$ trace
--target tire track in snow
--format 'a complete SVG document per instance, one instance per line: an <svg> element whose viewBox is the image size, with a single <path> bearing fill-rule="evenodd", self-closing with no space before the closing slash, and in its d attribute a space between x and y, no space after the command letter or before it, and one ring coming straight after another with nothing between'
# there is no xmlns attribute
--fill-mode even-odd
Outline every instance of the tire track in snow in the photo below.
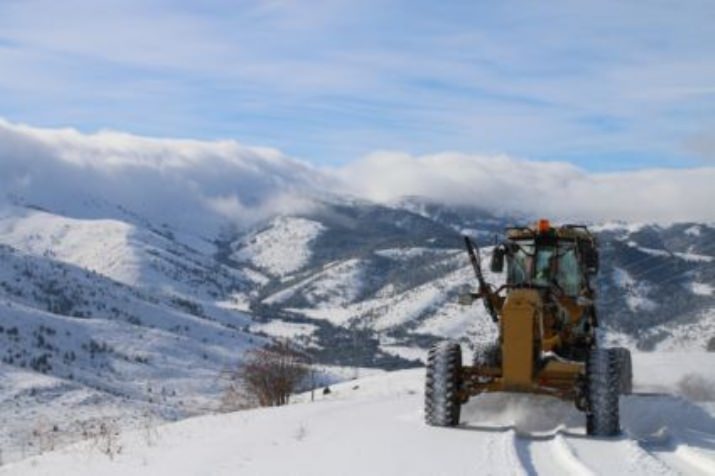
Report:
<svg viewBox="0 0 715 476"><path fill-rule="evenodd" d="M677 475L684 472L688 474L701 474L702 471L683 471L684 464L673 465L659 459L656 455L644 448L635 440L626 438L614 439L602 439L571 434L559 430L555 434L545 435L521 435L516 437L516 448L522 466L528 474L569 475L577 475L588 476L602 474L643 474L665 476ZM715 474L711 471L702 474Z"/></svg>
<svg viewBox="0 0 715 476"><path fill-rule="evenodd" d="M675 452L676 457L683 459L692 467L703 472L703 474L715 475L715 459L710 458L699 451L685 444L677 444Z"/></svg>
<svg viewBox="0 0 715 476"><path fill-rule="evenodd" d="M666 476L677 475L679 472L644 448L636 441L626 436L615 438L600 438L571 435L563 436L559 435L564 445L570 446L577 461L597 470L590 474L629 475L644 474Z"/></svg>
<svg viewBox="0 0 715 476"><path fill-rule="evenodd" d="M517 437L514 429L510 429L503 432L499 432L489 439L487 446L487 464L485 468L480 468L480 474L496 474L500 475L507 474L517 476L525 476L532 474L528 465L524 465L520 456L517 444Z"/></svg>
<svg viewBox="0 0 715 476"><path fill-rule="evenodd" d="M638 397L649 397L634 405L637 400L627 399L624 426L624 433L643 450L673 470L682 474L715 475L715 420L712 414L697 404L677 395L663 394L642 394Z"/></svg>
<svg viewBox="0 0 715 476"><path fill-rule="evenodd" d="M580 460L560 433L544 435L521 435L511 428L496 433L487 443L487 474L495 474L490 471L500 474L534 475L539 474L579 476L592 476L598 474Z"/></svg>
<svg viewBox="0 0 715 476"><path fill-rule="evenodd" d="M577 456L559 431L554 434L542 436L524 436L520 437L521 452L530 460L532 467L530 474L566 475L589 476L597 474Z"/></svg>
<svg viewBox="0 0 715 476"><path fill-rule="evenodd" d="M699 475L715 475L715 454L709 456L694 448L690 445L671 436L666 436L663 442L645 443L640 445L646 451L679 473ZM715 440L714 435L709 435L711 439Z"/></svg>
<svg viewBox="0 0 715 476"><path fill-rule="evenodd" d="M532 454L532 441L526 438L519 436L515 437L515 446L517 455L524 470L530 475L537 474L537 469ZM550 472L546 474L555 474L557 473Z"/></svg>

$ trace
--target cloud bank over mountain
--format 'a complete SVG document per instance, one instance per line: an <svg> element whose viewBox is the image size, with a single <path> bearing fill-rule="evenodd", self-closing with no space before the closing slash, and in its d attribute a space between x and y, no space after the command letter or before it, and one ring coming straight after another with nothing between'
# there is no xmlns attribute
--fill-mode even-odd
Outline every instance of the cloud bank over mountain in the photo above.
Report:
<svg viewBox="0 0 715 476"><path fill-rule="evenodd" d="M605 173L590 173L569 163L532 161L503 156L470 155L452 152L421 156L413 156L398 152L377 152L338 171L341 177L352 184L356 193L376 201L389 201L405 195L420 195L451 204L482 206L504 212L520 212L577 221L630 220L657 222L694 221L715 221L715 209L711 206L715 195L715 167L706 167L683 169L646 169L634 171Z"/></svg>
<svg viewBox="0 0 715 476"><path fill-rule="evenodd" d="M532 161L503 156L470 155L451 152L416 157L402 152L377 152L340 168L319 168L289 157L274 149L246 146L234 141L205 141L144 138L112 131L84 134L72 129L41 129L0 121L0 195L3 199L40 206L72 216L89 218L124 213L117 205L158 222L212 236L227 222L245 226L277 213L293 213L314 206L315 199L347 195L387 203L411 194L447 203L479 206L499 211L543 215L566 220L715 221L715 210L712 206L715 167L683 169L657 169L610 173L590 173L569 163Z"/></svg>
<svg viewBox="0 0 715 476"><path fill-rule="evenodd" d="M304 204L300 197L315 195L329 186L324 174L307 164L290 158L273 149L250 147L231 141L207 142L184 140L144 138L110 131L83 134L71 129L54 130L40 129L0 122L0 190L5 198L58 211L68 215L89 218L106 215L117 204L157 223L167 223L184 230L200 230L209 236L214 235L223 224L230 222L246 225L276 213L287 213Z"/></svg>

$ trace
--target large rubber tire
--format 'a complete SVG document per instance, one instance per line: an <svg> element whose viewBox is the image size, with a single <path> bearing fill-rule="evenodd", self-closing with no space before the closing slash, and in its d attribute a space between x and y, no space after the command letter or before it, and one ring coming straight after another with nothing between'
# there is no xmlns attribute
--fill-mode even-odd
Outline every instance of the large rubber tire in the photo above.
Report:
<svg viewBox="0 0 715 476"><path fill-rule="evenodd" d="M429 351L426 374L425 397L425 422L432 426L452 427L459 424L461 405L458 393L460 386L460 376L462 364L461 347L456 341L444 341L433 346Z"/></svg>
<svg viewBox="0 0 715 476"><path fill-rule="evenodd" d="M592 349L587 362L587 395L588 399L587 422L587 435L606 437L614 436L620 434L619 409L619 398L621 385L618 360L618 353L611 349Z"/></svg>
<svg viewBox="0 0 715 476"><path fill-rule="evenodd" d="M633 385L633 375L631 354L629 350L625 348L618 347L611 350L616 353L620 378L620 393L623 395L628 395L632 393Z"/></svg>

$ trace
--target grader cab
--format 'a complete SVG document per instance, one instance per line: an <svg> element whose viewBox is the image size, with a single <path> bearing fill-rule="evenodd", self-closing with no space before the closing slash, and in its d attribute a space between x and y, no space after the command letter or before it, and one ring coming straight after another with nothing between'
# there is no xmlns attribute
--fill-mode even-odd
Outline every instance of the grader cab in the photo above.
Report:
<svg viewBox="0 0 715 476"><path fill-rule="evenodd" d="M434 346L429 352L425 393L425 417L427 424L435 426L455 426L459 423L460 407L472 397L485 392L517 392L549 395L574 402L578 409L585 412L587 433L596 436L611 436L619 433L619 395L630 393L632 386L631 354L624 348L603 349L599 347L595 334L598 324L592 280L598 271L598 253L597 240L584 225L568 225L554 227L546 220L540 220L535 226L509 228L506 232L506 240L493 248L490 268L493 273L506 272L505 284L496 288L485 280L482 272L480 250L465 236L468 253L477 278L478 289L460 297L460 304L469 305L480 299L499 330L497 340L488 344L481 343L477 348L471 365L463 365L461 346L456 341L445 341Z"/></svg>

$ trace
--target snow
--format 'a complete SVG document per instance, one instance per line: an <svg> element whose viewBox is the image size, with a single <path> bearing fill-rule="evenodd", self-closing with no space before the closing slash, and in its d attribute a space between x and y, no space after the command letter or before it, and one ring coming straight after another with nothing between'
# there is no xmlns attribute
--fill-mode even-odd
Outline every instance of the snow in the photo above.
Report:
<svg viewBox="0 0 715 476"><path fill-rule="evenodd" d="M274 337L287 338L293 338L301 336L308 336L318 329L316 325L304 323L295 323L283 321L278 319L274 319L267 323L253 324L249 326L250 332L262 332Z"/></svg>
<svg viewBox="0 0 715 476"><path fill-rule="evenodd" d="M628 246L636 249L648 255L660 257L666 257L675 256L683 260L691 262L704 262L708 263L713 261L715 258L711 256L693 253L677 252L672 252L664 250L639 246L635 241L628 241Z"/></svg>
<svg viewBox="0 0 715 476"><path fill-rule="evenodd" d="M290 217L279 217L271 221L267 228L243 238L239 243L235 244L235 250L231 257L238 262L249 262L273 275L284 276L300 269L308 263L312 253L309 245L317 238L324 229L323 225L315 221L302 218Z"/></svg>
<svg viewBox="0 0 715 476"><path fill-rule="evenodd" d="M195 474L326 475L544 474L553 475L593 474L616 475L691 474L702 475L715 473L715 402L696 403L678 395L680 375L696 372L707 381L715 382L715 354L660 353L634 355L636 394L621 399L622 436L614 438L587 438L584 434L584 416L570 404L550 397L512 394L489 394L474 398L463 407L461 423L457 428L429 428L422 422L422 393L424 374L422 369L387 373L331 386L331 394L315 393L316 401L311 404L309 395L298 397L296 405L200 417L156 428L152 439L145 430L120 434L121 451L111 459L100 452L92 442L81 443L0 468L0 475L47 475L54 474L93 475L191 475ZM654 390L667 393L642 393Z"/></svg>
<svg viewBox="0 0 715 476"><path fill-rule="evenodd" d="M708 296L712 295L715 290L712 285L706 283L694 282L689 283L689 288L693 294L704 296Z"/></svg>
<svg viewBox="0 0 715 476"><path fill-rule="evenodd" d="M286 311L304 315L305 316L313 319L324 320L336 325L347 325L350 320L355 317L354 312L351 308L316 308L312 309L296 308L287 308Z"/></svg>
<svg viewBox="0 0 715 476"><path fill-rule="evenodd" d="M14 208L0 218L0 238L3 243L28 253L52 258L92 270L126 284L135 284L140 281L142 261L133 248L130 238L135 231L134 226L115 220L84 220L72 219L37 211L25 211Z"/></svg>
<svg viewBox="0 0 715 476"><path fill-rule="evenodd" d="M421 314L434 309L445 299L444 291L433 284L426 285L396 296L366 300L348 306L332 307L322 306L316 309L291 309L291 311L300 313L308 317L327 320L336 325L344 325L352 319L359 319L364 316L369 320L372 328L378 331L386 330L412 321Z"/></svg>
<svg viewBox="0 0 715 476"><path fill-rule="evenodd" d="M611 221L603 223L589 226L589 228L592 232L596 233L612 231L622 231L628 233L635 233L649 225L645 223L631 222Z"/></svg>
<svg viewBox="0 0 715 476"><path fill-rule="evenodd" d="M629 247L634 248L642 252L653 256L664 257L669 257L673 254L667 250L657 249L640 246L634 241L628 241L627 244Z"/></svg>
<svg viewBox="0 0 715 476"><path fill-rule="evenodd" d="M625 269L614 266L613 271L613 279L617 286L622 287L625 291L625 299L628 306L632 311L636 311L640 310L649 311L656 309L657 303L648 297L651 290L650 286L643 281L636 281Z"/></svg>
<svg viewBox="0 0 715 476"><path fill-rule="evenodd" d="M349 323L358 322L378 331L386 331L405 325L415 326L414 331L449 337L459 334L472 337L476 335L486 314L480 305L473 307L459 306L457 295L474 285L473 270L464 255L447 250L442 262L454 266L454 271L448 272L439 279L397 293L392 285L388 285L375 293L373 298L346 304L331 306L323 301L316 308L291 308L290 311L298 313L310 318L327 320L336 325L345 325ZM496 275L485 269L485 278L499 286L504 279L503 275ZM491 249L486 247L483 251L485 261L488 262ZM412 248L404 248L397 256L405 257L403 253L412 253Z"/></svg>
<svg viewBox="0 0 715 476"><path fill-rule="evenodd" d="M658 326L649 330L647 334L657 335L664 334L669 337L657 344L656 350L661 351L683 351L695 349L705 349L712 338L715 337L715 309L711 309L698 314L694 322L672 324L668 323Z"/></svg>
<svg viewBox="0 0 715 476"><path fill-rule="evenodd" d="M250 300L249 296L244 293L235 292L230 295L230 299L225 301L217 301L216 306L223 309L231 310L235 310L248 313L250 310Z"/></svg>
<svg viewBox="0 0 715 476"><path fill-rule="evenodd" d="M403 346L397 345L380 345L380 349L384 352L388 354L393 355L409 360L415 360L419 361L426 362L427 356L427 350L414 347Z"/></svg>
<svg viewBox="0 0 715 476"><path fill-rule="evenodd" d="M417 258L425 255L444 254L451 254L455 253L455 249L440 249L417 247L411 247L409 248L394 248L378 250L374 252L376 255L397 260L407 260Z"/></svg>
<svg viewBox="0 0 715 476"><path fill-rule="evenodd" d="M701 226L697 225L693 225L685 230L685 233L688 235L698 237L701 235Z"/></svg>
<svg viewBox="0 0 715 476"><path fill-rule="evenodd" d="M715 260L712 256L692 253L675 252L674 255L683 260L693 262L700 262L709 263Z"/></svg>
<svg viewBox="0 0 715 476"><path fill-rule="evenodd" d="M161 293L207 298L216 292L216 282L205 278L209 272L215 280L226 282L257 280L255 273L224 269L219 274L212 259L215 249L205 246L201 247L209 254L204 254L177 241L175 236L169 237L133 224L113 219L78 219L20 207L5 207L0 214L0 244L5 244L25 253L92 271L118 282Z"/></svg>
<svg viewBox="0 0 715 476"><path fill-rule="evenodd" d="M440 302L444 299L444 293L435 287L426 287L418 292L408 293L398 300L393 300L388 307L382 309L373 326L378 331L385 330L412 321L416 317L429 310L436 308Z"/></svg>
<svg viewBox="0 0 715 476"><path fill-rule="evenodd" d="M122 427L135 426L145 410L165 421L216 409L224 384L218 379L222 371L239 360L245 350L264 343L266 339L237 330L252 321L244 313L226 310L209 302L177 304L173 297L127 285L56 258L62 256L69 261L90 257L97 242L88 242L84 251L78 246L75 254L69 253L74 247L71 234L97 220L66 221L46 214L49 237L58 223L69 224L67 239L43 242L40 238L29 241L26 246L56 250L54 259L33 248L34 255L1 244L0 252L0 359L13 365L0 365L0 448L3 460L10 461L41 450L28 434L37 426L61 428L60 443L75 440L82 434L81 426L89 419L108 417L120 419ZM21 219L15 221L19 226L0 236L21 246L20 238L33 236L24 227L36 217L32 211L29 221ZM175 289L188 284L191 276L187 274L157 281ZM173 255L172 262L181 270L188 261L195 264L201 256ZM7 227L11 221L6 215L0 222ZM219 271L213 267L213 280L220 278ZM196 293L209 286L194 285ZM94 230L88 226L85 231L94 235Z"/></svg>
<svg viewBox="0 0 715 476"><path fill-rule="evenodd" d="M340 306L348 304L357 298L361 289L365 272L363 260L357 259L349 259L342 261L336 261L324 265L322 270L288 287L265 298L262 303L269 304L276 304L283 303L299 292L312 305L321 308Z"/></svg>

